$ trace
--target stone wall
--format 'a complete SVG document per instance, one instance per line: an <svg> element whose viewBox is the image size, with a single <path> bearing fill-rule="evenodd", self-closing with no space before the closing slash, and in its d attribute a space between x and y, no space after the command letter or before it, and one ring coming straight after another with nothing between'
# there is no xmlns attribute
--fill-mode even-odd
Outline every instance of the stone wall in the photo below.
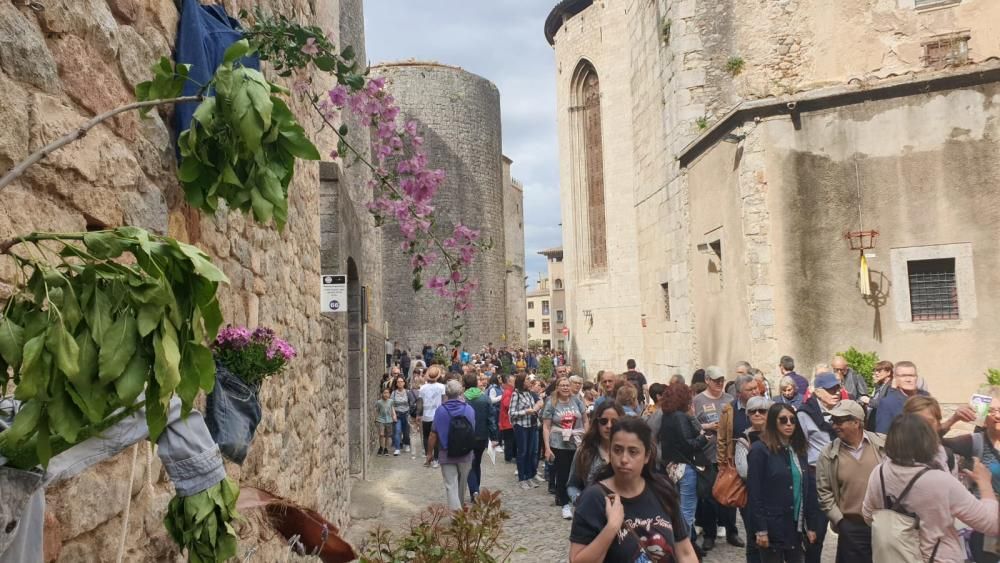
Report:
<svg viewBox="0 0 1000 563"><path fill-rule="evenodd" d="M436 232L444 237L450 236L452 227L459 222L479 230L482 240L493 242L492 248L477 255L467 272L480 283L471 300L473 306L462 315L464 348L476 350L490 342L500 343L504 331L506 298L505 279L504 188L503 181L499 91L490 81L460 69L437 64L412 62L377 65L372 72L388 78L388 88L401 108L401 119L416 121L424 141L429 167L443 169L447 175L434 200L438 221ZM447 343L451 326L452 304L426 289L414 296L409 258L399 249L402 239L397 230L388 229L383 232L384 314L389 326L389 338L412 352L420 350L424 344ZM433 273L425 272L425 285Z"/></svg>
<svg viewBox="0 0 1000 563"><path fill-rule="evenodd" d="M523 185L511 176L511 167L512 161L505 156L503 160L504 202L504 233L506 258L505 263L505 319L505 344L521 348L527 344L527 326L525 300L526 285L525 274L524 214L523 203Z"/></svg>
<svg viewBox="0 0 1000 563"><path fill-rule="evenodd" d="M635 194L633 123L628 58L629 48L627 29L629 14L618 3L596 1L560 26L554 36L554 52L556 60L557 122L559 139L560 177L567 318L570 333L570 355L575 371L593 377L600 369L624 370L626 359L640 357L643 349L639 287L639 264L635 223ZM602 130L607 266L603 271L588 271L589 226L583 137L573 80L577 70L584 60L592 65L599 79L600 106Z"/></svg>
<svg viewBox="0 0 1000 563"><path fill-rule="evenodd" d="M300 163L290 191L289 221L283 232L259 226L240 214L221 210L213 218L187 208L174 177L173 134L166 125L168 110L144 120L128 113L91 131L85 138L53 154L0 194L0 238L36 230L63 231L132 224L198 244L232 280L219 292L226 323L272 326L298 349L299 356L285 374L264 384L261 397L264 417L245 466L229 470L239 482L261 485L323 513L340 525L346 524L349 491L346 434L345 337L319 314L320 231L318 166ZM41 13L0 1L0 114L6 127L0 130L0 168L5 169L31 151L97 114L133 100L132 87L148 75L148 66L162 55L169 55L179 17L173 0L62 0L46 3ZM48 558L72 562L114 560L133 458L130 450L49 491L47 529ZM140 444L132 487L125 561L177 559L178 555L160 520L173 491L154 456L147 467L148 445ZM257 4L328 29L335 39L340 29L338 3L301 0L225 2L230 14ZM241 552L257 545L256 559L271 561L283 558L283 543L275 539L262 544L252 537L241 541ZM304 105L297 101L291 105L309 133L319 129ZM0 259L0 284L11 281L11 265ZM321 138L321 153L327 153L333 145ZM356 15L361 2L353 2Z"/></svg>

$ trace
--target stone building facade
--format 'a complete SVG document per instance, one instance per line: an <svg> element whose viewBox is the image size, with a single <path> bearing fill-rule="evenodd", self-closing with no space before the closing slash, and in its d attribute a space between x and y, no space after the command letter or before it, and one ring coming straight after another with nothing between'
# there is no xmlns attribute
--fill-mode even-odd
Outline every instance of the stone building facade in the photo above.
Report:
<svg viewBox="0 0 1000 563"><path fill-rule="evenodd" d="M609 276L634 285L621 307L609 313L620 323L641 325L641 353L635 354L655 380L713 363L729 366L744 358L773 376L779 355L790 354L806 367L850 346L878 352L882 358L915 360L936 396L951 402L965 402L987 367L1000 365L995 346L983 344L995 332L992 311L1000 304L986 288L996 285L996 152L996 61L1000 6L987 0L851 0L839 3L793 0L757 4L744 2L564 0L556 5L544 26L557 58L563 215L572 219L584 211L576 184L589 168L576 147L582 137L572 126L574 79L568 70L592 63L599 77L605 154L610 141L630 149L616 164L606 153L604 167L619 166L628 181L605 172L605 202L627 198L631 207L621 220L627 233L608 228L608 247L620 240L635 241L635 267L609 268ZM622 338L609 328L593 332L584 305L572 296L591 282L568 267L569 316L576 336L591 328L591 340L574 339L575 358L593 368L620 368L614 363L593 364ZM859 253L843 237L846 232L868 229L882 233L868 255L873 296L863 296L858 288ZM576 264L585 236L563 220L567 264ZM611 120L629 123L626 134L612 128ZM920 292L938 292L938 307ZM615 84L603 87L607 74Z"/></svg>
<svg viewBox="0 0 1000 563"><path fill-rule="evenodd" d="M175 178L174 133L166 124L169 109L140 120L137 114L123 114L45 159L0 193L0 239L33 231L74 231L133 224L195 244L210 255L232 282L218 292L226 323L271 326L297 348L299 356L285 374L264 384L261 396L263 418L245 465L229 467L230 476L244 484L259 485L320 512L342 527L347 524L351 468L362 473L366 442L349 445L348 421L353 416L367 422L369 399L361 395L364 381L348 382L348 360L378 382L382 360L381 271L378 233L365 209L364 179L357 171L329 163L321 183L320 165L300 162L290 189L289 220L283 232L255 224L240 213L221 210L211 217L188 208ZM37 12L21 2L0 2L0 138L0 169L5 170L33 151L97 114L130 102L135 84L148 78L150 64L172 51L179 15L175 0L64 0L44 3ZM124 561L167 561L181 558L161 521L174 490L148 445L141 442L130 491L131 450L49 490L46 541L49 561L114 561L123 527L127 527ZM231 15L257 5L324 28L337 43L353 43L364 61L362 0L315 2L304 0L229 1L223 2ZM363 285L372 291L366 327L360 317L325 317L319 313L319 274L350 272L353 262L352 295ZM240 553L256 547L255 561L284 560L287 547L272 534L263 539L254 535L241 540ZM324 155L336 145L303 103L296 99L290 105ZM10 294L13 272L9 262L0 259L0 299ZM348 339L348 333L367 335L367 342ZM128 522L121 521L130 501ZM317 88L332 86L319 78Z"/></svg>
<svg viewBox="0 0 1000 563"><path fill-rule="evenodd" d="M460 222L478 230L483 241L492 241L492 248L478 254L466 272L480 282L472 300L475 305L461 315L463 347L475 351L489 343L501 343L505 328L506 286L505 194L501 131L499 90L487 80L458 68L435 63L400 62L375 65L373 73L387 78L388 88L400 106L402 119L417 121L425 142L424 147L431 167L443 169L447 176L436 196L437 232L445 237L450 235L452 226ZM398 232L386 231L383 235L383 310L390 339L411 352L420 350L424 344L448 343L453 311L449 302L426 290L414 296L409 258L400 249L401 239Z"/></svg>
<svg viewBox="0 0 1000 563"><path fill-rule="evenodd" d="M550 349L558 351L569 351L568 335L563 333L566 326L566 297L563 262L563 252L561 248L551 248L538 253L547 257L547 273L539 279L535 288L526 294L528 342L545 349Z"/></svg>
<svg viewBox="0 0 1000 563"><path fill-rule="evenodd" d="M502 342L514 347L524 347L527 342L525 297L526 287L525 266L524 220L523 201L523 184L511 176L512 160L504 155L503 162L504 196L504 234L506 258L505 263L505 316L506 322Z"/></svg>

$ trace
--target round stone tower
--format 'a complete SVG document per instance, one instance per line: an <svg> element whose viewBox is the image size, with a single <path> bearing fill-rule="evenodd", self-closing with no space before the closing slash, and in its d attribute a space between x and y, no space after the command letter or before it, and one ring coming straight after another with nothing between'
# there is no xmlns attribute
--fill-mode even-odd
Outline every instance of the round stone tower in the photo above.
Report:
<svg viewBox="0 0 1000 563"><path fill-rule="evenodd" d="M498 88L490 81L456 67L424 62L399 62L376 65L371 75L387 77L388 89L397 100L403 121L416 120L431 169L444 169L447 177L435 198L438 233L442 238L450 235L452 227L459 222L480 231L482 240L493 242L492 248L478 255L468 271L480 284L472 299L472 307L463 314L463 347L471 351L491 342L498 346L503 343L505 312L505 258L501 126ZM400 249L402 239L392 226L383 230L383 313L388 325L388 339L417 354L424 344L449 343L452 305L426 288L414 294L409 259Z"/></svg>

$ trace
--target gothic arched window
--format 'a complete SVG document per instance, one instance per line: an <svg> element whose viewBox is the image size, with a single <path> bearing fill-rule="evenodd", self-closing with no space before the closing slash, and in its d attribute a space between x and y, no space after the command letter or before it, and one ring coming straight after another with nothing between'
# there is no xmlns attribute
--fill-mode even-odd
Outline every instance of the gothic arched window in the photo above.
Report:
<svg viewBox="0 0 1000 563"><path fill-rule="evenodd" d="M574 134L576 138L574 191L578 197L573 199L583 208L578 209L577 222L580 226L577 232L585 271L592 273L604 272L607 266L606 219L604 183L604 170L600 84L596 69L587 61L581 61L574 75L572 83L574 123Z"/></svg>

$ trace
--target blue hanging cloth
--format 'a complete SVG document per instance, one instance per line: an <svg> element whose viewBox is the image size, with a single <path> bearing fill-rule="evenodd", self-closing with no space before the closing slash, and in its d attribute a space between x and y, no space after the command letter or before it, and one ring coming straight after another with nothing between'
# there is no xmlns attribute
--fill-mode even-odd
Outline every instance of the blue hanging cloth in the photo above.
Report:
<svg viewBox="0 0 1000 563"><path fill-rule="evenodd" d="M202 5L196 0L181 0L181 12L176 43L175 61L179 64L191 64L190 78L201 84L207 83L214 75L215 70L223 60L224 53L229 46L243 38L243 33L238 20L229 16L222 5ZM188 129L197 104L177 104L175 111L175 136ZM187 81L181 94L185 96L196 95L200 88L195 82ZM255 56L245 58L240 61L243 66L259 70L259 59Z"/></svg>

